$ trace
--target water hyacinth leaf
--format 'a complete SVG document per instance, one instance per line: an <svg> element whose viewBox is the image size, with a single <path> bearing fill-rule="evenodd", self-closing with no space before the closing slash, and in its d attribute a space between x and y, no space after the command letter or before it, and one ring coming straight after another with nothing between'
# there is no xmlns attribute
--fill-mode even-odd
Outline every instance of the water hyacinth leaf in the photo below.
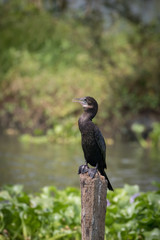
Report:
<svg viewBox="0 0 160 240"><path fill-rule="evenodd" d="M67 195L72 194L77 196L78 194L80 197L80 190L72 187L67 187L65 191Z"/></svg>
<svg viewBox="0 0 160 240"><path fill-rule="evenodd" d="M44 196L51 196L51 194L54 194L52 193L57 194L58 192L56 188L57 187L52 186L46 186L42 188L42 191L41 195L42 193L41 197L44 193Z"/></svg>
<svg viewBox="0 0 160 240"><path fill-rule="evenodd" d="M4 221L2 212L0 212L0 233L4 228Z"/></svg>
<svg viewBox="0 0 160 240"><path fill-rule="evenodd" d="M17 200L21 203L24 203L28 205L30 204L30 196L23 192L21 194L17 196Z"/></svg>
<svg viewBox="0 0 160 240"><path fill-rule="evenodd" d="M135 217L136 213L135 215L135 204L131 204L133 205L128 206L126 210L126 218L131 218Z"/></svg>
<svg viewBox="0 0 160 240"><path fill-rule="evenodd" d="M135 133L140 134L145 130L145 126L141 124L137 123L133 123L135 124L132 124L131 128Z"/></svg>
<svg viewBox="0 0 160 240"><path fill-rule="evenodd" d="M67 188L63 190L59 190L54 187L44 187L40 193L27 194L22 191L16 195L11 186L8 193L11 199L11 201L0 199L0 206L1 210L0 221L0 234L4 237L3 231L7 228L9 236L14 240L21 240L25 237L29 239L31 237L32 240L46 240L50 239L73 240L80 240L80 214L81 210L80 205L80 191L72 188ZM152 239L157 239L157 231L151 233L153 229L158 229L160 225L159 202L159 192L140 193L137 197L137 186L128 186L122 189L117 189L112 193L109 192L107 197L110 203L111 204L107 207L106 222L106 239L109 240L119 239L124 240L131 240L140 239L144 240L148 236ZM134 201L130 202L131 197L134 197ZM145 236L145 233L150 234Z"/></svg>
<svg viewBox="0 0 160 240"><path fill-rule="evenodd" d="M23 186L21 185L12 185L14 186L10 185L5 185L4 188L7 192L8 190L8 194L9 193L12 195L16 195L21 194L23 190Z"/></svg>
<svg viewBox="0 0 160 240"><path fill-rule="evenodd" d="M69 231L59 232L55 233L53 237L52 237L47 240L55 240L65 238L69 236L71 236L73 238L77 233L78 232L67 230Z"/></svg>
<svg viewBox="0 0 160 240"><path fill-rule="evenodd" d="M160 230L157 228L153 229L153 230L149 232L150 231L144 232L145 240L159 240L160 238Z"/></svg>
<svg viewBox="0 0 160 240"><path fill-rule="evenodd" d="M1 191L0 194L0 201L2 201L6 200L11 201L12 199L8 191Z"/></svg>
<svg viewBox="0 0 160 240"><path fill-rule="evenodd" d="M151 204L156 204L156 205L158 209L156 210L160 209L160 199L159 194L155 194L151 193L147 195L147 197L150 205Z"/></svg>
<svg viewBox="0 0 160 240"><path fill-rule="evenodd" d="M139 192L139 186L137 185L131 186L127 184L124 185L124 189L129 195L133 195Z"/></svg>

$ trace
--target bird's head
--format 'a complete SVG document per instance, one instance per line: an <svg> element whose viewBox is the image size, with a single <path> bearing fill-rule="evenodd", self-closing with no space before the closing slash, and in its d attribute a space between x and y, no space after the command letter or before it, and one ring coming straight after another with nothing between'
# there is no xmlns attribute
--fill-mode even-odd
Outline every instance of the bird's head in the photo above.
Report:
<svg viewBox="0 0 160 240"><path fill-rule="evenodd" d="M92 114L92 118L95 116L98 110L98 104L96 100L92 97L86 96L88 97L79 98L75 98L71 101L76 102L77 102L81 104L83 106L84 112Z"/></svg>

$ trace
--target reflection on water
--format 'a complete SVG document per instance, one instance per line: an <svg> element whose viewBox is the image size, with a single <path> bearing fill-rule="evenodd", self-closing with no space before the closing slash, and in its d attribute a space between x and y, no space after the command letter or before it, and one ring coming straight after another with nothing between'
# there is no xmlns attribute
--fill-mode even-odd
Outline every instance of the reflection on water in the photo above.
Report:
<svg viewBox="0 0 160 240"><path fill-rule="evenodd" d="M32 191L39 191L40 188L47 185L54 185L60 188L64 188L68 186L79 187L79 179L77 172L79 165L83 164L84 162L83 154L81 148L80 143L60 145L52 144L45 144L37 145L20 143L15 137L1 136L0 141L0 186L7 184L22 184L25 186L25 190ZM129 184L139 184L142 191L154 189L151 181L160 181L160 156L152 153L139 147L137 143L126 143L118 142L113 146L107 148L108 158L107 156L108 169L107 174L114 188L121 187L126 183Z"/></svg>

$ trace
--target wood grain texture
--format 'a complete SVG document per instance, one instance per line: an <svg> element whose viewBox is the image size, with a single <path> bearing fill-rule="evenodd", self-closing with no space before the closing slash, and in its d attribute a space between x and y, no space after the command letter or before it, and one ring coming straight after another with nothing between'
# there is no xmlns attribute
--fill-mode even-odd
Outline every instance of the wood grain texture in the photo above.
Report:
<svg viewBox="0 0 160 240"><path fill-rule="evenodd" d="M95 178L91 179L88 175L88 173L84 173L86 174L80 174L81 197L81 222L82 236L82 240L104 240L105 226L105 219L107 203L106 199L107 193L107 182L104 177L99 174L96 174Z"/></svg>

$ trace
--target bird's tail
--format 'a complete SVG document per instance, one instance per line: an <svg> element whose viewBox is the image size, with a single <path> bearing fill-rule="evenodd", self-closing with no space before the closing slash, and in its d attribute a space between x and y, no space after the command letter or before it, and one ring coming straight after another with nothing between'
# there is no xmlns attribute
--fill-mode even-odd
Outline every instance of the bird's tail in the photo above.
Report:
<svg viewBox="0 0 160 240"><path fill-rule="evenodd" d="M105 177L108 183L108 189L112 191L114 191L114 190L105 172L104 169L98 169L101 174L101 175Z"/></svg>

